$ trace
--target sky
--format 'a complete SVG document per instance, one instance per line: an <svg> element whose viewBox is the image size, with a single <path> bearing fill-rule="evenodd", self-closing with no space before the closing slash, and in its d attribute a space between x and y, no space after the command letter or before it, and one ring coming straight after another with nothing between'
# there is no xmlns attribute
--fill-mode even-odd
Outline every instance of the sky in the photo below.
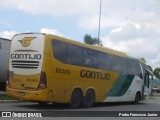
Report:
<svg viewBox="0 0 160 120"><path fill-rule="evenodd" d="M0 0L0 37L11 39L14 35L18 33L31 32L35 32L48 33L57 35L69 38L83 43L83 38L85 34L89 34L93 37L98 37L98 25L100 4L100 0ZM102 42L104 47L106 47L122 51L133 57L140 58L142 57L146 59L147 64L152 66L153 68L160 67L160 13L160 0L102 0L101 15L101 29L100 38Z"/></svg>

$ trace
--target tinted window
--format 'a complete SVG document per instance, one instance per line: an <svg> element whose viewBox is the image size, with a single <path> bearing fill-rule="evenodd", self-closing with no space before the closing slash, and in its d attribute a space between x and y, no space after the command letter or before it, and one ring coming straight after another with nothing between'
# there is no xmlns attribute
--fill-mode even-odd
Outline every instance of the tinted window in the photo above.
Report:
<svg viewBox="0 0 160 120"><path fill-rule="evenodd" d="M58 60L64 63L75 65L88 67L93 68L97 68L101 69L114 71L127 73L130 74L140 75L141 71L140 66L138 61L133 59L127 58L123 58L109 54L97 51L79 46L72 44L67 43L62 41L57 40L53 40L52 42L53 52L54 57ZM143 71L145 71L145 65L143 64L142 63Z"/></svg>
<svg viewBox="0 0 160 120"><path fill-rule="evenodd" d="M83 48L83 66L94 68L97 68L98 66L98 52L97 51L85 48Z"/></svg>
<svg viewBox="0 0 160 120"><path fill-rule="evenodd" d="M82 65L82 47L70 44L69 43L68 50L68 62L69 64L78 65Z"/></svg>
<svg viewBox="0 0 160 120"><path fill-rule="evenodd" d="M109 70L113 71L113 62L114 56L112 55L100 52L99 55L99 68L102 69Z"/></svg>
<svg viewBox="0 0 160 120"><path fill-rule="evenodd" d="M124 72L129 74L133 74L133 64L131 60L129 59L125 59L125 65L124 63L125 69L124 68L125 71Z"/></svg>
<svg viewBox="0 0 160 120"><path fill-rule="evenodd" d="M112 59L112 69L113 71L124 72L124 68L123 70L124 66L124 62L123 58L121 58L117 56L113 56Z"/></svg>
<svg viewBox="0 0 160 120"><path fill-rule="evenodd" d="M61 41L55 40L52 41L53 53L54 57L60 61L66 63L68 62L68 56L67 43Z"/></svg>
<svg viewBox="0 0 160 120"><path fill-rule="evenodd" d="M135 61L133 64L133 70L134 74L140 76L141 72L141 70L140 65L138 61Z"/></svg>
<svg viewBox="0 0 160 120"><path fill-rule="evenodd" d="M109 63L107 54L103 53L99 53L99 69L109 69Z"/></svg>

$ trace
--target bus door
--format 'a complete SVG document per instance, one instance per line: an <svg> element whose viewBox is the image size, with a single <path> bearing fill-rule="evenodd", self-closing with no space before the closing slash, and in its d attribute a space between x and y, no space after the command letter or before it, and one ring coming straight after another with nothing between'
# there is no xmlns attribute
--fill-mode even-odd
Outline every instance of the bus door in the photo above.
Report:
<svg viewBox="0 0 160 120"><path fill-rule="evenodd" d="M153 80L153 73L150 71L146 69L145 75L144 78L144 93L143 91L144 96L148 96L150 93L149 87L150 85L150 81L149 83L151 77Z"/></svg>

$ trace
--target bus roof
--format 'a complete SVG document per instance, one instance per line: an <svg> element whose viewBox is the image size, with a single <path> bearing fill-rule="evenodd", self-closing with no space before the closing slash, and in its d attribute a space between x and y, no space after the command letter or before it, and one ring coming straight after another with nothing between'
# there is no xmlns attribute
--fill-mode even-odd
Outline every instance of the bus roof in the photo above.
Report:
<svg viewBox="0 0 160 120"><path fill-rule="evenodd" d="M51 37L54 39L57 39L65 42L69 42L69 43L77 45L88 48L99 51L106 53L112 54L117 56L126 57L127 57L127 54L123 52L119 51L104 47L100 46L95 46L87 44L82 43L77 41L62 37L54 35L48 34L46 34L46 36Z"/></svg>
<svg viewBox="0 0 160 120"><path fill-rule="evenodd" d="M54 39L61 40L59 41L69 42L69 43L84 47L99 51L106 53L107 53L118 56L123 57L128 57L128 55L126 53L112 49L100 46L95 46L87 44L82 43L68 38L66 38L59 36L51 34L42 33L38 33L32 32L34 33L19 33L22 34L42 34L49 38ZM15 36L18 35L17 33Z"/></svg>

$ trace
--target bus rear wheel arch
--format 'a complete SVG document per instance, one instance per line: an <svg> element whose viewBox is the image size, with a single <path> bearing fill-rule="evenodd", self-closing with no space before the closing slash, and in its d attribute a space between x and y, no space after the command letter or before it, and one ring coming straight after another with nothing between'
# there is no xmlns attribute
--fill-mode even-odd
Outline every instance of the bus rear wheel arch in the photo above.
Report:
<svg viewBox="0 0 160 120"><path fill-rule="evenodd" d="M92 107L95 102L95 93L93 89L88 89L85 95L85 97L84 95L82 101L81 106L84 107L89 108L87 107Z"/></svg>

